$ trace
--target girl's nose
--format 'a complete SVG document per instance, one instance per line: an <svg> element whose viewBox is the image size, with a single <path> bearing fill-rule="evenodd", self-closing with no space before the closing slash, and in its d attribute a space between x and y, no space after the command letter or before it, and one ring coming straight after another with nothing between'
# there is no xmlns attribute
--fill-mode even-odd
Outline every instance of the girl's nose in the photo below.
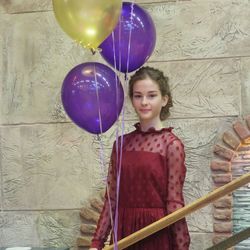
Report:
<svg viewBox="0 0 250 250"><path fill-rule="evenodd" d="M146 96L142 97L141 105L142 104L143 105L147 105L148 101L147 103L147 97Z"/></svg>

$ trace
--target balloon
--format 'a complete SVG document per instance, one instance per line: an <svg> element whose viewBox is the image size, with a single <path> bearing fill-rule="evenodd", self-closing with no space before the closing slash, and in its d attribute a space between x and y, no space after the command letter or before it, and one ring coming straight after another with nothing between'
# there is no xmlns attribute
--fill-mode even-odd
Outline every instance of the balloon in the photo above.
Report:
<svg viewBox="0 0 250 250"><path fill-rule="evenodd" d="M95 49L99 46L112 31L116 25L118 21L120 13L121 7L121 0L53 0L53 9L57 20L62 29L72 38L83 46L88 48Z"/></svg>
<svg viewBox="0 0 250 250"><path fill-rule="evenodd" d="M98 63L90 62L86 63L80 64L73 68L66 76L63 82L61 96L64 109L73 122L90 133L97 134L107 131L114 123L117 119L121 111L124 99L124 94L122 86L117 76L113 70L104 64Z"/></svg>
<svg viewBox="0 0 250 250"><path fill-rule="evenodd" d="M154 49L156 41L156 33L155 26L152 19L148 13L136 4L128 2L124 2L122 6L122 10L120 20L114 31L114 37L112 37L112 34L100 45L102 57L111 65L120 71L125 73L133 71L142 66L148 59L152 53ZM115 61L114 58L114 52L115 54Z"/></svg>

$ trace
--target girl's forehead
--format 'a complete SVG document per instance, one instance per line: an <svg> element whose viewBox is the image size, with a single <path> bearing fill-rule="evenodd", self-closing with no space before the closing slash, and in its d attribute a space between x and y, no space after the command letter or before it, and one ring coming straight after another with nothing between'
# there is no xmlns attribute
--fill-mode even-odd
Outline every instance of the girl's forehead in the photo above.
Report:
<svg viewBox="0 0 250 250"><path fill-rule="evenodd" d="M145 79L136 81L133 86L133 91L142 90L153 91L159 91L160 89L158 84L153 80L149 78L147 78Z"/></svg>

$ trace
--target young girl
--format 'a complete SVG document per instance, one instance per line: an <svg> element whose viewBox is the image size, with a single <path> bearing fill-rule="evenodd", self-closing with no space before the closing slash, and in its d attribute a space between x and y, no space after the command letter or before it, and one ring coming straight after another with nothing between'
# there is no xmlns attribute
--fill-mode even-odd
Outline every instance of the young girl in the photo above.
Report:
<svg viewBox="0 0 250 250"><path fill-rule="evenodd" d="M118 139L122 141L122 157L120 183L119 189L118 220L117 239L121 239L133 233L184 206L184 202L182 190L186 172L184 161L185 157L184 148L182 143L179 138L172 133L172 128L164 128L161 122L169 116L169 108L172 107L172 99L168 84L168 80L161 71L150 67L141 67L131 78L129 84L129 94L134 108L139 118L139 123L135 124L135 130ZM185 250L189 249L190 238L185 218L125 249L134 250ZM119 166L120 148L120 141L114 144L112 152L108 177L108 185L110 200L109 204L107 193L104 205L90 249L102 249L109 233L111 228L110 210L114 215L116 199L117 170ZM111 203L111 209L108 207Z"/></svg>

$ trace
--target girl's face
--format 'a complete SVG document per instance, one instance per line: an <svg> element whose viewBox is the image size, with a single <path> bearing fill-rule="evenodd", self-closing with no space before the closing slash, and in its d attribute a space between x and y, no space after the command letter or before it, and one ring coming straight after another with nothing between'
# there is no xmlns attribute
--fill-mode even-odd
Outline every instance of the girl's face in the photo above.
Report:
<svg viewBox="0 0 250 250"><path fill-rule="evenodd" d="M149 122L160 121L160 114L162 107L163 107L167 104L168 100L168 96L162 96L158 84L149 78L147 78L143 80L139 80L134 83L133 88L132 104L141 122Z"/></svg>

